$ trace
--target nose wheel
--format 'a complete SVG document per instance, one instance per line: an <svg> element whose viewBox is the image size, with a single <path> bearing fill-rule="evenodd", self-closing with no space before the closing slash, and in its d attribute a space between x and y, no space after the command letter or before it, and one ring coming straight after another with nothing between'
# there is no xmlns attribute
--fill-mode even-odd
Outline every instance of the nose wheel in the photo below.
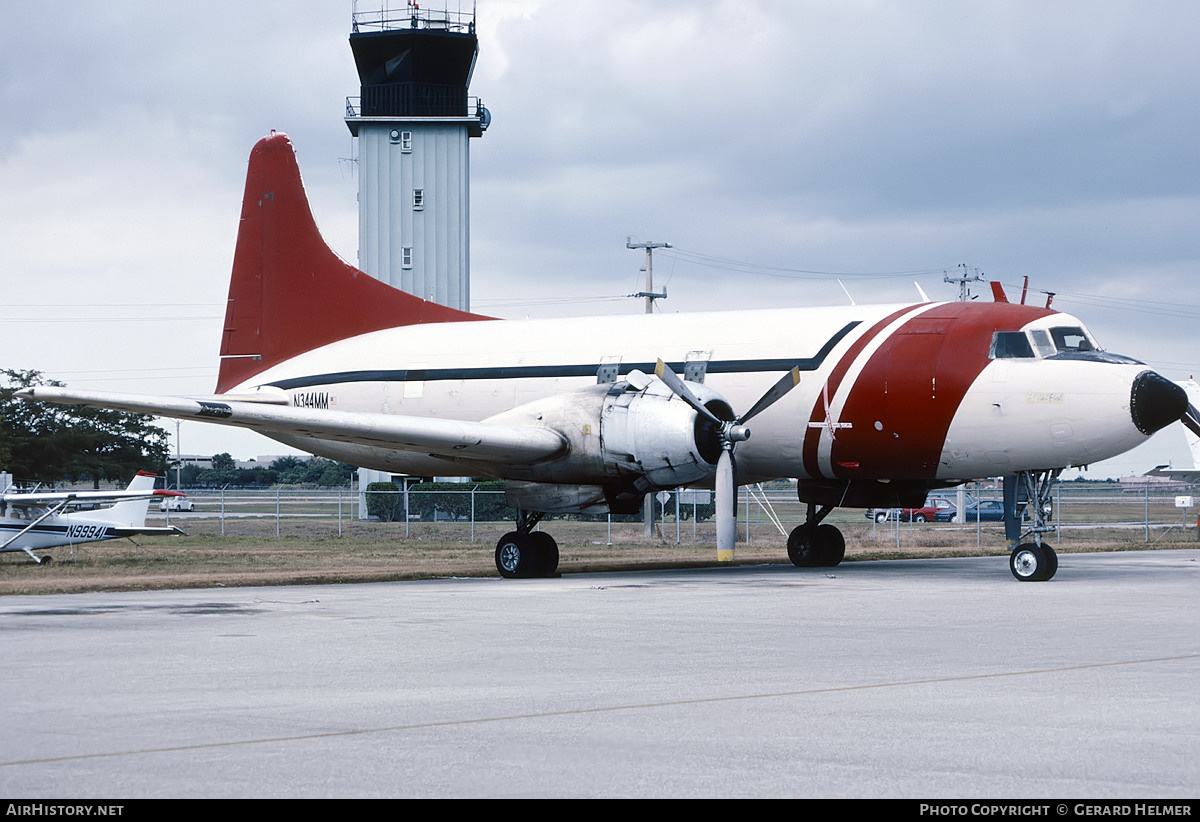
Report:
<svg viewBox="0 0 1200 822"><path fill-rule="evenodd" d="M1056 552L1048 545L1040 545L1033 543L1026 543L1020 545L1010 553L1010 569L1014 577L1021 581L1045 581L1054 576L1058 566L1058 560Z"/></svg>
<svg viewBox="0 0 1200 822"><path fill-rule="evenodd" d="M1006 539L1010 548L1009 568L1017 580L1026 582L1047 581L1055 575L1058 567L1058 558L1053 548L1042 542L1042 534L1054 530L1047 520L1052 510L1052 491L1062 469L1036 472L1026 471L1004 477L1004 498ZM1026 514L1033 521L1028 528L1023 528L1022 519ZM1020 541L1030 536L1034 539L1031 543Z"/></svg>

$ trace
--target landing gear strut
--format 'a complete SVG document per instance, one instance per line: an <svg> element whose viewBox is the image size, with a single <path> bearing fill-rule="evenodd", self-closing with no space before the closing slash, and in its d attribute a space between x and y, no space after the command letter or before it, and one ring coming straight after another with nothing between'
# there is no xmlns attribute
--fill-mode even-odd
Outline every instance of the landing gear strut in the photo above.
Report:
<svg viewBox="0 0 1200 822"><path fill-rule="evenodd" d="M844 559L845 549L845 539L836 526L820 523L835 507L823 506L818 510L815 504L809 502L805 522L791 531L788 540L788 555L793 564L798 567L835 567Z"/></svg>
<svg viewBox="0 0 1200 822"><path fill-rule="evenodd" d="M559 555L557 543L549 534L533 530L543 517L544 513L520 511L516 525L518 530L507 533L498 541L495 556L495 562L498 572L505 578L522 578L552 576L557 570Z"/></svg>
<svg viewBox="0 0 1200 822"><path fill-rule="evenodd" d="M1041 535L1053 528L1047 524L1047 516L1051 508L1051 493L1062 470L1026 471L1004 477L1005 532L1010 551L1009 565L1013 576L1020 581L1046 581L1053 577L1058 567L1058 558L1053 548L1042 543ZM1020 508L1023 503L1029 511L1032 522L1030 527L1023 531ZM1033 542L1021 542L1031 534Z"/></svg>

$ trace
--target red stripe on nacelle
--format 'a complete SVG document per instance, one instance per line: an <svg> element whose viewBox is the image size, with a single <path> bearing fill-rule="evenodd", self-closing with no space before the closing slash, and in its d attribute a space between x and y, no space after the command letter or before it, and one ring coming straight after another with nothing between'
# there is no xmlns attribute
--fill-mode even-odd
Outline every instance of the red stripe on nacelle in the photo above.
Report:
<svg viewBox="0 0 1200 822"><path fill-rule="evenodd" d="M220 353L222 358L216 391L224 392L272 366L304 352L343 339L382 329L414 324L486 320L492 318L461 311L423 300L372 278L339 258L321 238L306 196L292 145L285 134L273 133L257 143L250 156Z"/></svg>

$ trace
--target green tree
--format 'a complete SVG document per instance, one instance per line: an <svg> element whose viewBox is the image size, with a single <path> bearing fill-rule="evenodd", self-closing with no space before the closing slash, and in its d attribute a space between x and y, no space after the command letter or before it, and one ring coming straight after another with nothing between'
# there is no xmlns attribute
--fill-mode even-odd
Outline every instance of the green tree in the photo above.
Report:
<svg viewBox="0 0 1200 822"><path fill-rule="evenodd" d="M56 482L68 479L90 478L96 488L102 480L126 481L140 469L165 473L169 451L166 430L154 425L152 416L103 409L24 402L14 396L18 390L38 385L63 385L33 370L3 369L0 375L0 457L14 476L46 482Z"/></svg>

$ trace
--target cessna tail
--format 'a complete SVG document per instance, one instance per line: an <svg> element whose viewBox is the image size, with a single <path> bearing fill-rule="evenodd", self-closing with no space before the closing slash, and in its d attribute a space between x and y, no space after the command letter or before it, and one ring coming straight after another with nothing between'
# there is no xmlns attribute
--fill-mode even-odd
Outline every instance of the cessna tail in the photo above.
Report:
<svg viewBox="0 0 1200 822"><path fill-rule="evenodd" d="M793 477L809 515L788 537L788 556L797 566L836 565L845 554L843 535L823 519L836 507L916 507L934 490L984 476L1011 475L1029 501L1047 494L1061 470L1119 455L1177 419L1200 431L1186 392L1134 359L1105 352L1080 320L1059 311L1006 302L1000 289L993 304L951 302L516 321L504 321L439 306L391 288L337 258L315 227L289 139L273 132L251 154L222 341L218 395L198 400L37 387L20 392L23 399L87 405L250 428L296 448L364 467L420 475L486 475L506 479L508 501L522 512L515 529L498 542L495 561L502 576L553 574L559 554L552 537L533 528L546 512L636 512L646 494L687 485L716 487L719 559L733 559L736 485ZM1011 539L1010 569L1019 580L1048 579L1058 566L1054 551L1040 541L1042 505L1032 505L1034 526Z"/></svg>

